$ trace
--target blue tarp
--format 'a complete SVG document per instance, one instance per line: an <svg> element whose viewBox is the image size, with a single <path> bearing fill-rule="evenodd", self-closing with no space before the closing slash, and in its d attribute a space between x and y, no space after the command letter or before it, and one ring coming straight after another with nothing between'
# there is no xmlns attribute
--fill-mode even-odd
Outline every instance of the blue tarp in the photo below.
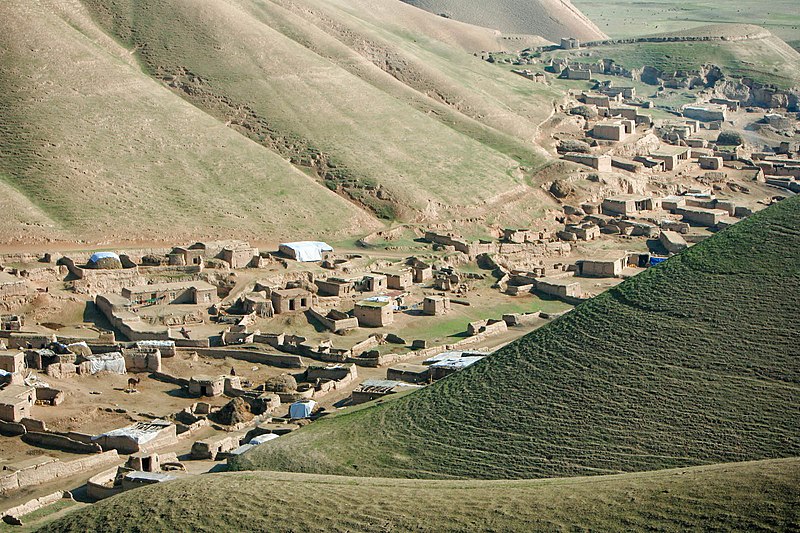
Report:
<svg viewBox="0 0 800 533"><path fill-rule="evenodd" d="M650 261L650 266L654 266L659 264L662 263L667 260L667 258L651 256Z"/></svg>
<svg viewBox="0 0 800 533"><path fill-rule="evenodd" d="M313 411L316 406L316 402L312 400L307 400L305 401L299 401L291 404L289 410L289 414L290 418L295 419L307 418L310 417Z"/></svg>
<svg viewBox="0 0 800 533"><path fill-rule="evenodd" d="M115 259L119 261L120 259L117 253L111 252L96 252L90 257L89 262L95 263L102 259L109 258Z"/></svg>

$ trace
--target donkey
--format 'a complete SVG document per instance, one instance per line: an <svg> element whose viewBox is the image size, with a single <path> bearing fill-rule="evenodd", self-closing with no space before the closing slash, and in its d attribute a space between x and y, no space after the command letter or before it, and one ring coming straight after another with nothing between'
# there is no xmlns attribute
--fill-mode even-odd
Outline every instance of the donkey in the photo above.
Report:
<svg viewBox="0 0 800 533"><path fill-rule="evenodd" d="M140 378L129 378L128 381L128 385L127 392L137 392L137 386L140 382Z"/></svg>

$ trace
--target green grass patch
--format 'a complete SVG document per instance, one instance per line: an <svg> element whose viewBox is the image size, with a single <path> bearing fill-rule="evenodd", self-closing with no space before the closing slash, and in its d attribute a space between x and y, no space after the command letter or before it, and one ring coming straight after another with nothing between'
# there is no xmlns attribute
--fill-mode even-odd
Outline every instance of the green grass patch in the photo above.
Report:
<svg viewBox="0 0 800 533"><path fill-rule="evenodd" d="M800 460L790 459L587 478L500 482L378 479L258 472L210 474L151 486L127 492L71 514L48 526L47 532L101 531L110 533L128 531L288 531L381 532L406 531L432 532L455 531L662 531L713 530L717 531L796 530L800 527L800 493L796 490L800 474ZM305 502L301 513L287 511L300 502Z"/></svg>

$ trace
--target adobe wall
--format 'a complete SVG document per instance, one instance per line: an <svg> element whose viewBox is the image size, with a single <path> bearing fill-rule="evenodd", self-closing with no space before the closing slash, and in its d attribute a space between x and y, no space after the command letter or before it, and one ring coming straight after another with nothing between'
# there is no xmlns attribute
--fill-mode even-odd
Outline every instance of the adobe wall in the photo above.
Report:
<svg viewBox="0 0 800 533"><path fill-rule="evenodd" d="M36 389L37 401L45 402L53 406L60 405L63 401L65 396L64 391L48 387L40 387Z"/></svg>
<svg viewBox="0 0 800 533"><path fill-rule="evenodd" d="M86 456L77 460L61 462L57 460L6 474L0 473L0 493L3 493L48 482L61 477L69 477L84 472L112 465L121 462L116 450Z"/></svg>
<svg viewBox="0 0 800 533"><path fill-rule="evenodd" d="M223 359L227 357L250 362L285 368L301 368L304 366L301 357L295 355L277 354L272 354L250 350L239 350L216 348L196 348L191 350L202 356Z"/></svg>
<svg viewBox="0 0 800 533"><path fill-rule="evenodd" d="M159 349L146 349L136 348L134 349L123 349L122 352L124 357L127 370L135 372L160 372L162 366L161 353Z"/></svg>
<svg viewBox="0 0 800 533"><path fill-rule="evenodd" d="M353 357L357 357L360 354L372 348L376 347L380 344L378 340L375 336L371 336L366 339L352 346L351 350Z"/></svg>
<svg viewBox="0 0 800 533"><path fill-rule="evenodd" d="M4 511L3 516L13 517L18 519L23 516L31 513L54 503L64 498L65 494L64 491L56 491L56 492L37 498L31 500L21 505L16 506Z"/></svg>
<svg viewBox="0 0 800 533"><path fill-rule="evenodd" d="M151 453L161 447L171 445L177 443L177 434L175 424L161 430L155 438L141 445L133 439L124 435L104 435L95 439L95 443L100 445L103 450L115 450L121 453L128 454L140 452L143 453Z"/></svg>
<svg viewBox="0 0 800 533"><path fill-rule="evenodd" d="M101 500L116 495L123 491L122 486L113 486L113 483L116 478L118 471L118 467L113 467L90 478L87 483L87 493L90 498L94 500Z"/></svg>
<svg viewBox="0 0 800 533"><path fill-rule="evenodd" d="M152 378L160 381L177 385L184 388L188 388L189 384L189 380L184 378L180 378L167 374L163 372L153 372L151 376Z"/></svg>
<svg viewBox="0 0 800 533"><path fill-rule="evenodd" d="M23 424L19 423L11 422L0 420L0 435L9 436L18 436L23 435L27 432L26 428Z"/></svg>
<svg viewBox="0 0 800 533"><path fill-rule="evenodd" d="M29 431L40 432L47 432L46 425L43 421L31 418L21 418L20 422L25 428L27 433ZM38 388L37 390L37 399L38 397Z"/></svg>
<svg viewBox="0 0 800 533"><path fill-rule="evenodd" d="M191 457L194 459L207 459L216 460L217 454L226 452L234 449L239 446L239 437L232 435L223 435L201 440L194 443L191 449Z"/></svg>
<svg viewBox="0 0 800 533"><path fill-rule="evenodd" d="M6 331L0 331L0 338L4 338L7 339L6 343L9 349L26 348L29 342L34 349L43 348L57 339L55 334L48 335L32 333L25 333Z"/></svg>
<svg viewBox="0 0 800 533"><path fill-rule="evenodd" d="M152 453L161 448L173 445L178 442L177 435L177 428L174 424L159 432L156 438L147 442L140 446L140 452L146 454Z"/></svg>
<svg viewBox="0 0 800 533"><path fill-rule="evenodd" d="M93 454L102 452L102 448L97 443L88 444L77 441L65 436L54 433L50 433L35 431L28 431L20 438L26 443L35 446L52 449L57 449L63 451L74 453Z"/></svg>
<svg viewBox="0 0 800 533"><path fill-rule="evenodd" d="M358 328L358 319L353 317L338 319L332 319L320 313L311 307L308 311L311 316L319 322L326 328L335 333L349 330Z"/></svg>

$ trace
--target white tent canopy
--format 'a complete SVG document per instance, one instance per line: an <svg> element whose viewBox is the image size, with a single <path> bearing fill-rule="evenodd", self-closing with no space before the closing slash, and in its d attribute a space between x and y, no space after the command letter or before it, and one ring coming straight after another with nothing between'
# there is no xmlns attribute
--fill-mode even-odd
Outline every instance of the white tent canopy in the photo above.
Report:
<svg viewBox="0 0 800 533"><path fill-rule="evenodd" d="M95 374L99 372L108 372L118 374L126 374L126 368L124 356L118 352L109 353L89 356L87 359L90 364L90 373Z"/></svg>
<svg viewBox="0 0 800 533"><path fill-rule="evenodd" d="M289 410L289 414L290 418L295 419L306 418L310 417L313 411L317 404L315 400L303 400L294 403L290 406Z"/></svg>
<svg viewBox="0 0 800 533"><path fill-rule="evenodd" d="M275 439L279 437L279 435L272 433L267 434L259 435L250 440L249 444L258 445Z"/></svg>
<svg viewBox="0 0 800 533"><path fill-rule="evenodd" d="M333 248L325 242L315 241L298 241L300 242L282 243L279 246L279 251L284 254L289 256L300 262L313 262L322 260L322 252L326 252L333 251Z"/></svg>

